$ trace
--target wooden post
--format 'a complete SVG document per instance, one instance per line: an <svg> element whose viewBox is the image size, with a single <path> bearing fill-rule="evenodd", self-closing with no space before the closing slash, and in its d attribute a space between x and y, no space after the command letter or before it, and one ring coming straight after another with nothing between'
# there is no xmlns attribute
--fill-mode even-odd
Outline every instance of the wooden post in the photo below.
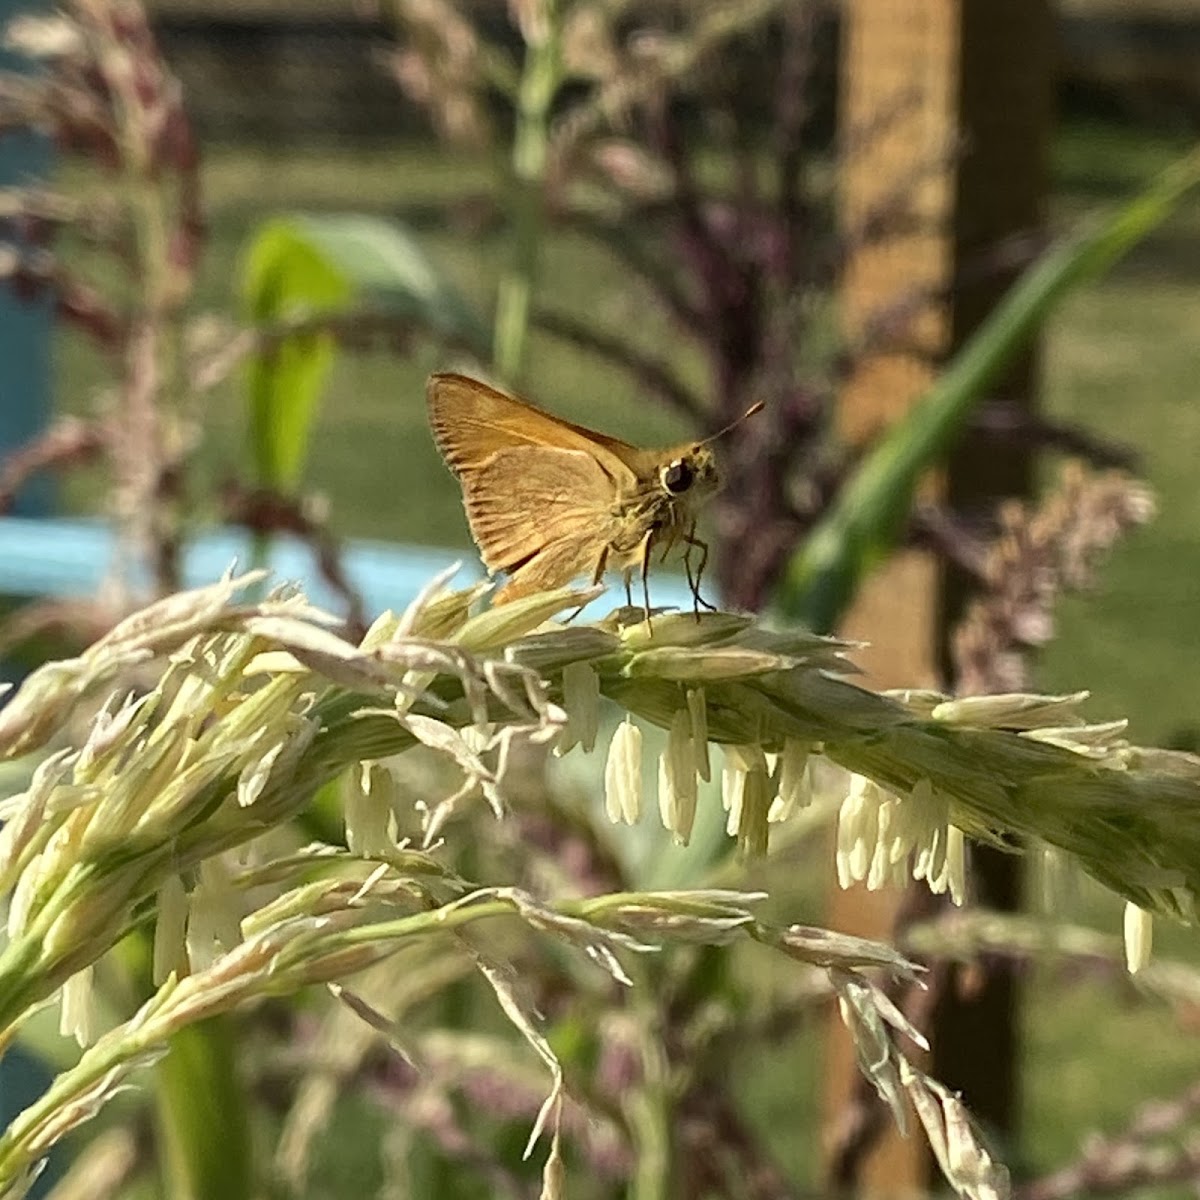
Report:
<svg viewBox="0 0 1200 1200"><path fill-rule="evenodd" d="M840 404L841 429L851 441L866 442L920 399L942 361L977 327L1012 280L1014 270L996 266L1005 239L1037 231L1044 192L1052 93L1049 0L846 0L843 10L841 119L846 151L841 193L846 228L852 231L908 188L907 208L918 220L899 235L854 251L843 286L844 324L852 342L878 313L906 297L929 292L907 331L906 349L872 356L849 379ZM867 582L841 632L872 643L858 659L878 686L945 686L947 637L967 595L965 582L925 553L904 550ZM1007 973L989 970L969 995L953 982L939 1001L933 1030L932 1072L964 1095L988 1126L1003 1133L1013 1129L1016 1099L1014 989ZM968 437L945 473L928 485L958 504L991 507L997 497L1026 490L1029 458L1022 452L999 453ZM923 1191L933 1168L920 1136L902 1139L889 1128L864 1160L854 1183L877 1196ZM832 888L829 920L837 930L886 939L891 935L902 895ZM827 1144L838 1139L856 1081L852 1047L835 1019L829 1035L825 1098ZM973 882L988 904L1013 908L1017 898L1015 861L974 855ZM1032 375L1028 360L1011 371L995 393L1021 404L1030 404Z"/></svg>

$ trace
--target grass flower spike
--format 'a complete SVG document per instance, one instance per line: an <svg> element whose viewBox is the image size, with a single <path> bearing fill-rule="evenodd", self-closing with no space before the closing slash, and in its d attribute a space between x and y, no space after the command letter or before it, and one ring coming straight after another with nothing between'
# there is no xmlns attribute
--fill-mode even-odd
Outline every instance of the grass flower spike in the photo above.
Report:
<svg viewBox="0 0 1200 1200"><path fill-rule="evenodd" d="M61 994L63 1027L85 1042L95 1037L90 995L95 964L136 927L154 928L154 997L103 1035L0 1138L0 1187L18 1187L51 1145L98 1109L181 1028L235 1007L314 984L340 984L408 946L436 942L481 920L506 919L582 953L617 978L633 978L622 963L667 938L713 943L749 938L825 970L857 1041L862 1069L898 1115L911 1100L961 1194L998 1196L1001 1176L946 1094L909 1062L904 1044L916 1038L864 968L912 978L916 969L888 948L801 927L774 928L755 916L757 897L727 892L615 893L559 900L460 878L432 852L397 843L395 815L415 803L386 763L420 745L452 765L462 779L426 822L431 847L456 806L482 798L501 820L516 746L594 744L601 696L623 711L603 771L608 816L632 824L642 812L642 721L667 731L659 766L661 818L679 842L690 836L713 742L721 747L727 827L744 854L764 853L770 833L806 805L831 763L850 781L838 815L838 878L875 887L913 875L962 901L967 837L1005 846L1013 834L1057 848L1130 902L1126 924L1131 969L1145 962L1152 914L1192 920L1200 881L1200 761L1190 755L1129 745L1118 722L1087 723L1076 711L1081 697L992 697L975 704L921 692L877 694L854 683L846 644L802 632L774 632L733 614L655 614L652 639L639 612L620 610L589 626L562 620L593 594L564 588L473 614L479 588L454 591L439 579L399 618L385 614L358 646L333 633L329 618L292 593L239 601L250 575L171 597L128 619L78 657L35 670L0 712L0 757L24 761L26 789L0 801L0 887L7 901L8 941L0 951L0 1039L8 1043L40 1005ZM551 1076L546 1135L557 1149L563 1110L562 1071L501 963L471 959ZM325 784L342 779L347 847L278 838ZM549 1176L563 1169L555 1148Z"/></svg>

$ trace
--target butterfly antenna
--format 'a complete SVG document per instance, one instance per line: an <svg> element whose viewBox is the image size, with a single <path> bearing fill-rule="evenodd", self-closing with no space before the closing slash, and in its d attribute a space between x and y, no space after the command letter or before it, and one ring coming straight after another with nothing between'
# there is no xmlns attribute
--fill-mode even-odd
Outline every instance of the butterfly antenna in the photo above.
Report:
<svg viewBox="0 0 1200 1200"><path fill-rule="evenodd" d="M700 444L706 444L717 440L729 433L747 419L755 415L763 409L765 405L761 400L752 405L740 416L715 433L704 439Z"/></svg>

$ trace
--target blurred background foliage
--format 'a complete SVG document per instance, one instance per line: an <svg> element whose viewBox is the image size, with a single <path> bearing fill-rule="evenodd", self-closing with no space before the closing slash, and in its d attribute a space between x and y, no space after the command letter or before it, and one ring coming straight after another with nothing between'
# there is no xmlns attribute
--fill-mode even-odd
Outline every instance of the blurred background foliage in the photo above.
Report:
<svg viewBox="0 0 1200 1200"><path fill-rule="evenodd" d="M326 4L195 5L172 0L151 6L165 50L185 87L189 111L204 139L203 186L209 241L195 283L198 309L227 312L241 254L262 219L278 212L363 212L401 220L480 312L488 312L508 247L504 231L479 210L500 185L492 156L433 141L423 108L408 102L383 72L363 68L387 43L388 23L364 27ZM1039 684L1063 689L1084 678L1105 710L1130 715L1137 737L1151 743L1188 738L1200 697L1195 673L1178 672L1168 695L1159 684L1192 630L1190 571L1169 569L1190 562L1200 494L1191 484L1198 415L1186 366L1200 311L1195 289L1200 212L1189 204L1107 277L1070 300L1045 331L1041 396L1047 415L1080 423L1138 451L1140 470L1162 502L1157 520L1117 553L1099 595L1070 600L1061 627L1039 663ZM1190 146L1198 99L1187 83L1196 53L1188 3L1143 5L1079 1L1062 5L1060 108L1053 146L1052 223L1061 229L1099 204L1125 198ZM411 357L381 351L339 357L310 450L309 481L329 498L338 532L445 546L470 546L459 501L426 434L422 381L446 356L419 344ZM567 312L606 328L632 329L640 345L667 347L682 379L702 380L705 364L626 269L588 239L551 226L546 232L544 283ZM639 388L621 373L534 329L524 389L566 416L607 426L648 445L679 437L685 422L663 406L639 403ZM239 377L229 377L206 399L201 469L218 477L223 466L245 460L246 412ZM56 354L59 404L86 411L105 367L84 343L66 333ZM87 509L96 499L84 480L72 480L67 503ZM477 6L503 28L502 4ZM404 472L380 445L404 450Z"/></svg>
<svg viewBox="0 0 1200 1200"><path fill-rule="evenodd" d="M420 254L407 260L411 277L432 269L451 314L437 339L394 335L411 293L315 272L314 297L367 300L379 326L334 332L353 353L317 353L328 372L301 449L270 460L254 432L271 388L224 370L190 412L204 433L191 466L193 496L218 497L233 478L321 493L335 533L470 550L458 492L438 459L426 427L423 383L430 370L477 362L488 347L472 320L489 321L502 280L514 270L509 152L513 131L496 96L505 72L473 63L459 91L437 92L412 53L450 9L435 3L352 8L318 0L246 3L161 0L147 7L167 63L178 76L201 151L197 168L206 232L188 310L197 344L222 346L245 319L285 323L294 313L247 308L243 293L264 233L292 237L294 212L316 220L333 268L347 259L319 219L345 213L399 223ZM1090 593L1064 597L1032 678L1045 691L1090 687L1096 714L1130 717L1134 741L1192 747L1200 736L1200 682L1194 636L1200 529L1200 410L1194 393L1200 326L1200 204L1185 202L1113 269L1069 298L1043 330L1041 411L1127 449L1158 498L1157 519L1119 545ZM688 297L704 293L678 248L668 212L646 276L584 221L538 219L533 306L552 305L559 324L533 322L509 382L562 415L646 444L681 438L696 422L681 404L646 403L646 382L579 340L579 328L619 332L635 353L666 367L685 394L739 411L763 384L760 375L723 382L716 321L684 333L662 304L664 277ZM1200 109L1200 15L1188 0L1062 0L1057 9L1059 62L1049 222L1059 232L1085 214L1120 204L1193 147ZM1039 1173L1072 1158L1089 1129L1120 1130L1135 1099L1176 1092L1200 1074L1194 1015L1134 1002L1127 985L1084 970L1041 966L1027 994L1023 1133L1004 1155L1019 1172ZM767 1151L799 1189L813 1184L818 1153L819 1024L798 1018L783 1040L725 1047L718 1060ZM709 76L679 76L688 164L699 187L734 191L738 131L770 120L771 93L755 67L781 35L751 27ZM831 262L812 259L778 268L767 255L748 275L801 306L763 304L803 326L805 344L788 365L787 386L812 403L796 419L818 423L843 369L830 310ZM813 244L836 260L832 177L836 119L835 39L822 27L808 55L804 203ZM384 1168L377 1153L409 1154L394 1131L395 1113L359 1093L334 1110L308 1194L349 1194L350 1171L361 1172L360 1193L377 1186ZM618 835L594 832L596 774L570 759L553 774L555 797L530 784L561 824L547 829L531 803L519 829L554 861L567 854L620 856ZM801 839L746 876L771 891L781 917L818 921L829 871L821 839ZM110 394L114 367L107 351L64 324L55 347L55 398L60 412L93 416ZM689 967L722 974L693 993L735 996L740 1020L763 1027L787 1008L791 980L748 955L720 968L702 959ZM412 1195L490 1195L487 1171L451 1140L418 1165ZM594 170L651 204L659 183L654 161L614 142L609 155L583 164L584 201L610 198ZM793 541L822 509L851 459L822 443L801 465L809 508L786 528ZM57 244L62 259L105 291L115 287L109 250L68 227ZM521 32L507 5L478 0L458 6L494 44L520 57ZM84 206L111 197L111 175L65 158L53 183ZM64 477L63 506L77 512L104 508L110 480L86 470ZM1115 928L1116 901L1081 883L1062 912ZM459 990L440 1017L447 1025L488 1023L486 1008ZM562 1007L555 1038L593 1054L586 1017ZM496 1120L479 1138L511 1163L521 1121ZM596 79L565 81L555 103L586 114ZM1191 932L1168 930L1159 945L1163 953L1199 959ZM500 1083L482 1069L464 1105L476 1112ZM254 1066L268 1093L288 1071L266 1053ZM671 12L671 5L625 5L630 23ZM512 843L475 852L508 864ZM770 179L751 189L768 203L779 198ZM599 217L620 227L621 209L598 205ZM772 351L779 329L766 320L761 345ZM698 1004L688 1031L697 1036L707 1012ZM779 162L763 149L763 176ZM669 986L694 983L681 968Z"/></svg>

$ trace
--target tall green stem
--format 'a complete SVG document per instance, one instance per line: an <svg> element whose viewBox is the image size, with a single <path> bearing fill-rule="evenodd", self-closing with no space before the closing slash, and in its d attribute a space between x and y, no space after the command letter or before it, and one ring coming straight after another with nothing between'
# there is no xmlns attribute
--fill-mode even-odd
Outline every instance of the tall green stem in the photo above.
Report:
<svg viewBox="0 0 1200 1200"><path fill-rule="evenodd" d="M493 346L494 367L504 380L514 381L521 370L527 341L531 301L540 265L545 208L544 190L548 153L550 111L561 80L559 0L541 0L536 13L524 24L525 56L518 94L513 151L510 211L513 241L510 262L499 284Z"/></svg>

